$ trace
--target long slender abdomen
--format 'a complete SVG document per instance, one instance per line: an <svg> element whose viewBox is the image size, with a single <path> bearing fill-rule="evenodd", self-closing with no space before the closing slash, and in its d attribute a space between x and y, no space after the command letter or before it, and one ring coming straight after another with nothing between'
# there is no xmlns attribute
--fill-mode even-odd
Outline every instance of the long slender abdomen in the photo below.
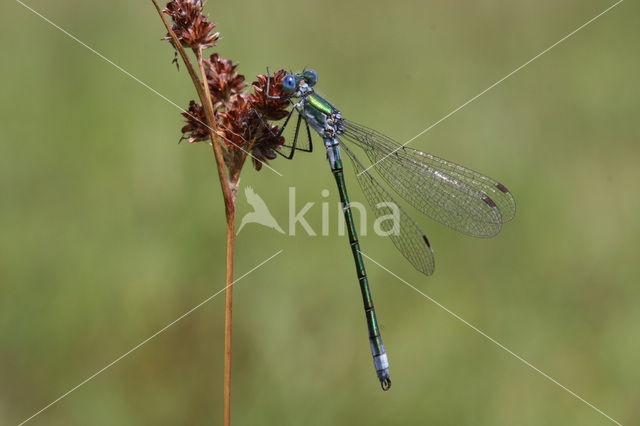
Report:
<svg viewBox="0 0 640 426"><path fill-rule="evenodd" d="M325 145L327 149L327 155L337 184L344 213L351 248L355 263L357 276L361 292L366 318L371 351L375 369L383 390L388 390L391 385L389 374L389 364L379 328L366 272L354 221L344 178L338 139L325 139Z"/></svg>

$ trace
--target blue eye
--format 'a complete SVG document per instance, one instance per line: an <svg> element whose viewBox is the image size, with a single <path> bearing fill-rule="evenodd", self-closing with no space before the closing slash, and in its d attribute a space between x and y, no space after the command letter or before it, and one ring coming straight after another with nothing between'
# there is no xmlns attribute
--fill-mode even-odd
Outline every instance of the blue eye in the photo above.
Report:
<svg viewBox="0 0 640 426"><path fill-rule="evenodd" d="M294 76L290 74L288 74L284 79L282 84L285 91L291 93L295 91L296 89L296 81Z"/></svg>
<svg viewBox="0 0 640 426"><path fill-rule="evenodd" d="M307 82L307 83L310 87L314 86L317 82L318 81L318 77L317 73L313 70L312 69L308 69L303 72L303 76Z"/></svg>

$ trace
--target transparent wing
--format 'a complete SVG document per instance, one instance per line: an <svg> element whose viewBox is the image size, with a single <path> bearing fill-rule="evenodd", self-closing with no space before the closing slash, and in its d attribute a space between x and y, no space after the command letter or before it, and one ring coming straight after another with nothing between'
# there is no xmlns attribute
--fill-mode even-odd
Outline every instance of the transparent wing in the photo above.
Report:
<svg viewBox="0 0 640 426"><path fill-rule="evenodd" d="M432 155L402 146L390 138L372 129L345 120L343 123L344 133L341 137L364 150L369 159L377 165L372 168L406 201L421 212L435 220L460 232L474 236L489 237L498 233L503 223L511 220L515 213L515 200L505 186L494 180L474 171Z"/></svg>
<svg viewBox="0 0 640 426"><path fill-rule="evenodd" d="M431 275L435 269L434 256L428 238L415 222L394 199L376 180L365 168L358 158L342 143L341 148L350 158L356 172L357 179L371 208L378 219L381 231L390 238L396 247L409 261L415 268L426 275Z"/></svg>

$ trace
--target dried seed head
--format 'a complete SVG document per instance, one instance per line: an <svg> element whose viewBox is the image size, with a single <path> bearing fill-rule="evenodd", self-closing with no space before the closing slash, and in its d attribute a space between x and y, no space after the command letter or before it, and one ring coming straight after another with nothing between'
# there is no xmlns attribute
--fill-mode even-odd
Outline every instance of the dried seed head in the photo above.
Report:
<svg viewBox="0 0 640 426"><path fill-rule="evenodd" d="M182 113L187 122L182 128L183 138L192 143L211 140L211 126L224 144L223 154L225 162L231 173L239 172L246 159L247 151L251 152L255 169L260 170L264 161L276 159L277 155L276 151L284 142L284 138L277 135L279 127L267 123L271 121L280 120L287 116L288 99L270 99L267 95L267 77L259 74L256 81L252 83L254 94L246 93L245 77L235 71L238 65L214 53L207 59L202 59L205 77L213 103L214 123L209 123L202 105L194 101L190 102L188 110ZM168 3L162 12L172 18L173 22L171 29L175 34L182 45L190 47L200 54L203 49L215 46L220 34L212 32L216 25L203 15L203 0L173 0ZM272 96L281 96L285 95L282 83L287 73L280 69L270 80L268 94ZM164 39L172 40L168 34Z"/></svg>
<svg viewBox="0 0 640 426"><path fill-rule="evenodd" d="M220 131L223 137L233 142L236 146L232 144L226 144L233 150L238 150L240 146L244 149L250 149L253 159L254 166L257 170L261 169L263 161L275 159L277 155L275 149L284 144L284 137L277 136L278 130L278 126L270 125L267 129L263 120L258 117L255 111L248 102L248 95L243 93L232 96L229 103L225 107L225 111L218 113L218 115L221 119Z"/></svg>
<svg viewBox="0 0 640 426"><path fill-rule="evenodd" d="M249 100L253 105L264 120L272 120L276 121L282 119L288 115L287 107L289 106L289 101L285 99L269 99L267 96L267 84L268 78L264 75L258 75L257 80L252 83L254 93L249 95ZM271 76L269 83L269 91L268 95L273 96L284 96L285 94L282 83L287 73L285 70L281 69Z"/></svg>
<svg viewBox="0 0 640 426"><path fill-rule="evenodd" d="M252 111L249 104L246 101L244 94L234 94L225 105L224 111L216 112L220 122L219 132L224 139L228 149L236 150L240 147L244 147L249 144L252 127L251 119Z"/></svg>
<svg viewBox="0 0 640 426"><path fill-rule="evenodd" d="M199 104L192 100L190 102L188 111L181 113L186 119L187 124L182 127L181 131L183 134L182 140L186 139L189 143L193 143L208 140L210 139L205 112L201 104Z"/></svg>
<svg viewBox="0 0 640 426"><path fill-rule="evenodd" d="M264 128L264 135L260 138L257 139L252 148L252 161L255 169L259 171L262 167L264 161L276 159L277 155L275 150L280 147L284 142L284 137L280 137L272 136L277 134L279 129L278 126L273 125L269 125L271 133Z"/></svg>
<svg viewBox="0 0 640 426"><path fill-rule="evenodd" d="M203 4L201 0L173 0L167 4L163 12L171 17L174 23L172 29L180 41L185 45L195 49L202 48L214 47L219 37L219 33L211 33L217 24L211 22L202 14ZM164 40L170 40L171 36L165 35Z"/></svg>
<svg viewBox="0 0 640 426"><path fill-rule="evenodd" d="M231 96L223 109L216 112L218 134L229 151L238 155L244 154L248 150L252 155L252 160L256 170L260 170L264 161L276 159L277 155L275 150L284 143L284 138L276 136L279 130L278 126L267 124L268 128L248 102L249 95L245 93L239 93ZM191 101L187 112L182 113L188 123L182 128L183 138L190 143L210 140L206 119L203 107L195 101ZM231 160L234 156L227 156Z"/></svg>
<svg viewBox="0 0 640 426"><path fill-rule="evenodd" d="M232 61L222 58L217 53L213 53L209 60L203 60L207 80L214 103L217 107L227 102L232 95L240 93L247 85L244 83L245 77L236 72L236 68L239 64L233 64Z"/></svg>

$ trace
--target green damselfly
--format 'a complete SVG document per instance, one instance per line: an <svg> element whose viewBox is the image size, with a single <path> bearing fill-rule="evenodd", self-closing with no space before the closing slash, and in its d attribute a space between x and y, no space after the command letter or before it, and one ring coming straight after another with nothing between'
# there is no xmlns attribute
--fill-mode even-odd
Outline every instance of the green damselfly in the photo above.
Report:
<svg viewBox="0 0 640 426"><path fill-rule="evenodd" d="M310 127L323 139L329 163L337 184L364 304L371 350L377 375L384 390L390 389L389 364L381 336L347 191L341 153L345 152L350 159L365 197L378 218L399 213L399 227L388 234L396 247L415 268L427 276L434 272L434 257L430 242L425 234L407 212L397 203L392 195L379 183L370 170L374 170L401 198L427 216L462 233L478 237L491 237L499 232L503 223L510 221L515 214L515 200L504 185L479 173L435 156L409 148L374 130L346 120L332 104L318 95L313 88L319 78L314 70L306 70L300 73L286 75L282 83L285 95L272 97L269 92L271 76L268 72L266 95L271 99L288 99L293 105L277 136L281 136L294 113L298 112L294 137L287 153L279 151L280 156L291 159L296 151L312 152L313 148ZM374 166L367 168L352 151L352 146L361 149ZM304 122L307 143L299 142L299 133ZM395 209L388 205L393 202Z"/></svg>

